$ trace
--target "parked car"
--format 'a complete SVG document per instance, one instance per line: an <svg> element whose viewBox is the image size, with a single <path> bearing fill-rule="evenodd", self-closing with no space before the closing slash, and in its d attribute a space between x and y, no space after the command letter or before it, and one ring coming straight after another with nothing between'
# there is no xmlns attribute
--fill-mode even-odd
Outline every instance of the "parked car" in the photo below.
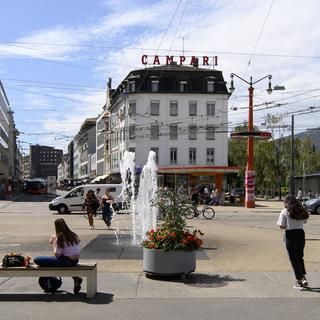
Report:
<svg viewBox="0 0 320 320"><path fill-rule="evenodd" d="M314 198L316 199L311 199L304 202L304 205L308 212L315 214L320 214L320 198Z"/></svg>
<svg viewBox="0 0 320 320"><path fill-rule="evenodd" d="M101 196L103 196L106 189L108 188L110 192L113 197L115 202L122 202L122 197L118 198L122 190L122 184L90 184L88 185L84 185L76 187L70 191L63 195L55 198L49 203L49 209L58 211L59 214L63 214L75 211L82 211L82 206L85 200L85 196L88 190L93 190L95 193L98 187L101 191Z"/></svg>

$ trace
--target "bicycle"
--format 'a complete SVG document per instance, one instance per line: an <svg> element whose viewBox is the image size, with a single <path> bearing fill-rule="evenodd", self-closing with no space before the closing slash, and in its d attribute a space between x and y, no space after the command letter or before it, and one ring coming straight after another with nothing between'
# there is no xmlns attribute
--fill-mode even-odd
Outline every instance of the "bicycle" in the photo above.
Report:
<svg viewBox="0 0 320 320"><path fill-rule="evenodd" d="M197 206L189 205L185 207L185 212L184 214L185 218L190 219L194 218L195 217L199 217L200 214L202 214L205 219L209 220L214 218L215 214L215 210L211 207L209 205L205 205L199 210Z"/></svg>

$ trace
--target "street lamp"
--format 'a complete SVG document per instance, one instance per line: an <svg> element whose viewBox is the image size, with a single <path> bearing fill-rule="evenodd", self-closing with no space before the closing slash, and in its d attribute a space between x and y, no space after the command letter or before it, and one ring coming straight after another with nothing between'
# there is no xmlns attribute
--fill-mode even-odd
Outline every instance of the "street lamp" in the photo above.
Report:
<svg viewBox="0 0 320 320"><path fill-rule="evenodd" d="M272 75L267 75L256 81L253 81L251 76L249 81L246 80L234 73L230 73L231 80L231 84L229 90L231 95L235 89L233 77L236 77L249 85L248 92L249 90L248 123L248 130L245 134L247 137L247 162L245 176L245 208L255 208L255 182L254 159L253 147L254 145L254 138L256 135L253 129L253 95L254 89L253 85L267 78L269 79L267 91L268 94L271 94L273 90L272 91L271 83Z"/></svg>

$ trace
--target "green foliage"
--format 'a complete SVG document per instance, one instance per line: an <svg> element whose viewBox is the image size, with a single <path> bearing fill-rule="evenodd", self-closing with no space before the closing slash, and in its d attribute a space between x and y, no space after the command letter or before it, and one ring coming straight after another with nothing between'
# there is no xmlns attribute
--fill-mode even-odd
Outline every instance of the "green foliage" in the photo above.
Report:
<svg viewBox="0 0 320 320"><path fill-rule="evenodd" d="M200 230L195 230L191 231L187 228L184 214L186 209L186 205L190 204L190 201L187 195L165 188L160 188L155 199L151 204L158 207L163 219L160 227L155 230L151 230L146 233L147 239L142 242L142 244L145 248L156 249L161 249L165 251L174 250L194 250L200 248L203 242L197 235L203 235Z"/></svg>

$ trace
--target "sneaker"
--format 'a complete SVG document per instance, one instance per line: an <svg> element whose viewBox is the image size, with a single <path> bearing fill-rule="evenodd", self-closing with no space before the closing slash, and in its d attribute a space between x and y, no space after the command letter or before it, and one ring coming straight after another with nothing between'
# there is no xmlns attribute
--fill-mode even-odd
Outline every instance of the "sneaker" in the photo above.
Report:
<svg viewBox="0 0 320 320"><path fill-rule="evenodd" d="M302 286L304 287L308 287L308 280L307 282L306 278L303 278L301 282Z"/></svg>
<svg viewBox="0 0 320 320"><path fill-rule="evenodd" d="M82 278L78 277L74 277L73 280L74 278L74 294L78 294L80 292L81 288Z"/></svg>
<svg viewBox="0 0 320 320"><path fill-rule="evenodd" d="M297 290L301 290L299 291L304 290L304 288L301 283L297 282L294 286L293 288Z"/></svg>

